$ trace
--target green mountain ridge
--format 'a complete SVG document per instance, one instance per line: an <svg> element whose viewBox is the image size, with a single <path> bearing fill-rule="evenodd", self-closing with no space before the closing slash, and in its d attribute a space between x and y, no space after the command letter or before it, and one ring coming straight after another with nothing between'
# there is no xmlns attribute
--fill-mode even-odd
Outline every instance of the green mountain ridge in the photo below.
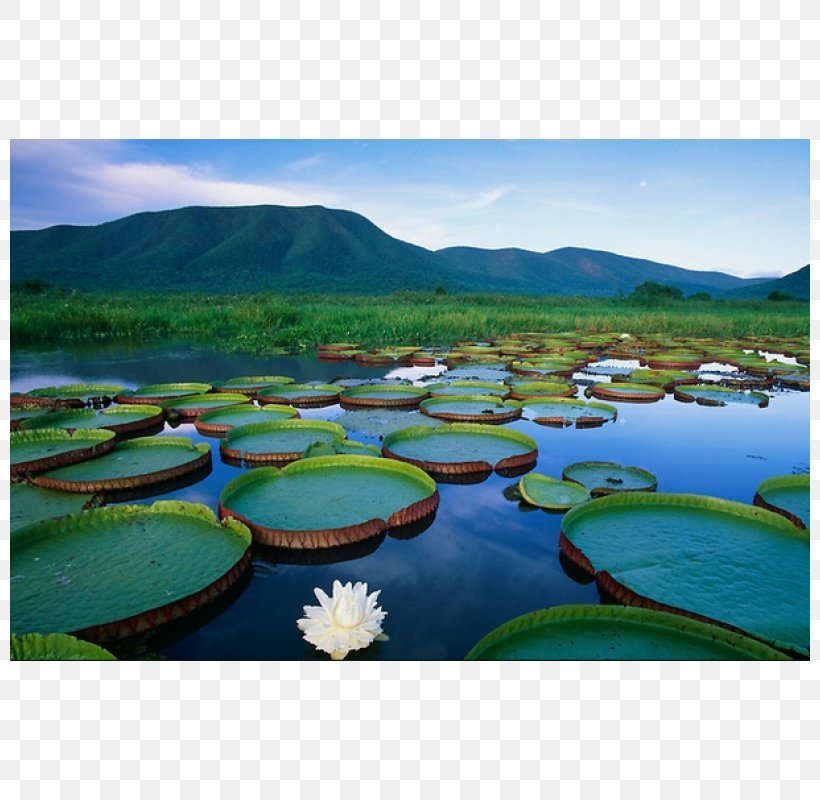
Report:
<svg viewBox="0 0 820 800"><path fill-rule="evenodd" d="M145 212L93 226L58 225L46 229L11 231L11 283L38 280L69 289L87 290L196 291L231 293L262 291L386 294L399 290L431 290L440 286L449 292L491 292L601 296L627 293L646 280L676 286L687 294L704 290L714 296L729 296L771 281L741 278L718 272L702 272L601 251L567 247L542 254L514 248L492 250L459 246L433 251L391 237L359 213L316 206L290 207L268 205L236 207L188 207L169 211Z"/></svg>

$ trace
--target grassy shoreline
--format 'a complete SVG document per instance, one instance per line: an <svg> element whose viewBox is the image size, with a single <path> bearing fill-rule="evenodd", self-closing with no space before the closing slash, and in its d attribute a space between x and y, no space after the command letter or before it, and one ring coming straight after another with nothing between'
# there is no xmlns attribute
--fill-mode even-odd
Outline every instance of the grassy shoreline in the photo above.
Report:
<svg viewBox="0 0 820 800"><path fill-rule="evenodd" d="M409 344L423 346L448 344L461 339L490 339L525 330L650 333L703 337L809 336L809 302L688 300L653 306L639 304L628 298L541 297L502 295L446 295L408 291L385 296L256 294L252 295L63 293L52 291L37 295L13 290L11 298L11 340L13 345L141 337L185 337L218 344L228 350L262 355L280 348L311 348L322 342L355 341L370 346Z"/></svg>

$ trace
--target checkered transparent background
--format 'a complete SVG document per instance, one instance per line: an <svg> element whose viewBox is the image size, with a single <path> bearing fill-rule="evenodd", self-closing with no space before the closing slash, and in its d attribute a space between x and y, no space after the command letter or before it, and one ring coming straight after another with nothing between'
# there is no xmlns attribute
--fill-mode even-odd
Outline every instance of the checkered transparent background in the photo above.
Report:
<svg viewBox="0 0 820 800"><path fill-rule="evenodd" d="M820 3L791 1L663 2L659 0L539 3L534 0L435 3L391 0L220 3L175 0L134 3L93 0L5 0L0 6L0 149L2 294L2 403L9 396L8 224L9 138L453 137L820 138ZM592 797L611 791L630 797L820 797L820 677L816 664L615 663L154 663L3 663L0 773L5 797L195 796L204 791L232 797L404 796L537 797L560 787L566 797ZM812 258L820 255L820 149L812 145ZM3 526L1 643L5 655L8 641L8 525ZM812 564L812 641L817 653L820 598L816 533ZM820 280L812 280L812 347L818 339ZM820 405L812 398L812 468L820 438ZM8 467L8 435L1 432L3 469ZM3 520L8 521L8 489L4 483Z"/></svg>

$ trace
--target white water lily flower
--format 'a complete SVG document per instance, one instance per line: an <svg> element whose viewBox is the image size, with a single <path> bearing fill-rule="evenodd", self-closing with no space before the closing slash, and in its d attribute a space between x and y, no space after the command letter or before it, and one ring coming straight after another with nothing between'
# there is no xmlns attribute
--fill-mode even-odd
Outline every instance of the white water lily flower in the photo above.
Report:
<svg viewBox="0 0 820 800"><path fill-rule="evenodd" d="M357 582L354 586L349 582L344 586L336 579L333 584L332 597L328 596L321 588L317 587L313 590L321 606L304 606L305 618L297 620L297 625L304 634L303 638L319 650L329 653L333 660L343 660L349 652L367 647L376 639L388 640L382 632L381 623L387 614L376 603L380 590L367 594L367 583Z"/></svg>

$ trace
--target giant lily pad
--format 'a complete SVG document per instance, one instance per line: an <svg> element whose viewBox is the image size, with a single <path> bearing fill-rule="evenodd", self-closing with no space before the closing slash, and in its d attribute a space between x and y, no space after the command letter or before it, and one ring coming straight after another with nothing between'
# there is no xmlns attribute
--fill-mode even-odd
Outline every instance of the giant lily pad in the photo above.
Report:
<svg viewBox="0 0 820 800"><path fill-rule="evenodd" d="M506 622L482 638L465 657L471 660L786 660L784 654L754 639L718 626L664 612L642 608L607 605L567 605L531 612Z"/></svg>
<svg viewBox="0 0 820 800"><path fill-rule="evenodd" d="M755 504L779 513L801 528L807 527L810 519L810 476L805 474L775 476L762 481L758 487L754 500Z"/></svg>
<svg viewBox="0 0 820 800"><path fill-rule="evenodd" d="M510 398L521 401L533 398L550 397L567 397L574 396L577 392L577 386L566 382L550 381L517 381L511 383L510 390L511 388Z"/></svg>
<svg viewBox="0 0 820 800"><path fill-rule="evenodd" d="M491 382L504 379L510 375L507 362L499 362L495 363L475 364L469 364L450 367L444 375L449 380L479 380Z"/></svg>
<svg viewBox="0 0 820 800"><path fill-rule="evenodd" d="M335 455L356 455L366 457L371 457L382 458L381 449L376 445L368 445L350 440L339 440L338 439L328 442L320 441L309 445L302 454L302 458L312 458Z"/></svg>
<svg viewBox="0 0 820 800"><path fill-rule="evenodd" d="M471 395L461 396L454 395L427 398L420 405L421 414L448 421L455 421L499 424L517 419L521 416L521 405L516 400L506 401L494 396L475 396Z"/></svg>
<svg viewBox="0 0 820 800"><path fill-rule="evenodd" d="M207 443L193 444L189 438L162 436L158 437L143 437L119 443L110 453L90 461L54 470L32 478L33 482L42 487L76 492L119 491L159 484L208 467L211 463L210 447Z"/></svg>
<svg viewBox="0 0 820 800"><path fill-rule="evenodd" d="M333 419L351 433L358 433L369 437L382 439L387 435L396 431L415 426L439 427L445 423L440 420L422 415L414 411L399 411L386 409L357 410L345 411Z"/></svg>
<svg viewBox="0 0 820 800"><path fill-rule="evenodd" d="M91 404L96 405L109 403L116 395L124 390L122 386L106 384L74 384L54 387L47 387L31 390L27 396L55 402L59 405L75 407L80 407Z"/></svg>
<svg viewBox="0 0 820 800"><path fill-rule="evenodd" d="M519 482L519 488L522 498L531 505L554 511L564 511L590 499L590 494L587 489L574 482L556 479L536 473L529 473L521 478Z"/></svg>
<svg viewBox="0 0 820 800"><path fill-rule="evenodd" d="M346 438L344 429L336 423L319 420L300 420L291 420L254 423L234 428L227 432L220 445L221 454L224 458L249 462L268 462L285 463L299 459L307 447L318 442L328 443Z"/></svg>
<svg viewBox="0 0 820 800"><path fill-rule="evenodd" d="M116 659L110 652L99 646L66 634L49 634L45 635L33 633L20 636L12 635L10 643L10 660L16 661L23 660L43 661L48 660L77 660L108 661Z"/></svg>
<svg viewBox="0 0 820 800"><path fill-rule="evenodd" d="M39 472L97 457L112 449L115 444L115 435L112 431L102 430L84 430L72 432L57 428L46 428L37 430L12 432L10 436L11 477Z"/></svg>
<svg viewBox="0 0 820 800"><path fill-rule="evenodd" d="M258 541L275 546L306 549L338 546L377 536L387 529L416 522L434 511L438 505L439 497L435 482L423 472L410 465L357 455L333 455L301 460L280 469L264 467L250 471L229 483L222 492L219 504L220 517L233 516L246 523Z"/></svg>
<svg viewBox="0 0 820 800"><path fill-rule="evenodd" d="M626 379L630 383L642 384L646 383L662 387L668 392L672 390L675 386L693 384L697 384L699 380L698 376L689 372L677 370L667 370L637 369L631 371Z"/></svg>
<svg viewBox="0 0 820 800"><path fill-rule="evenodd" d="M368 384L345 388L338 397L343 408L370 407L416 407L428 396L427 389L407 385L375 384Z"/></svg>
<svg viewBox="0 0 820 800"><path fill-rule="evenodd" d="M663 399L666 391L661 387L650 384L644 384L625 382L612 382L610 383L598 383L590 387L589 393L596 398L613 401L641 403L653 402Z"/></svg>
<svg viewBox="0 0 820 800"><path fill-rule="evenodd" d="M425 387L431 397L476 395L485 396L497 396L503 399L509 395L510 389L506 384L498 382L471 380L452 380L454 381L438 382L429 384Z"/></svg>
<svg viewBox="0 0 820 800"><path fill-rule="evenodd" d="M523 410L525 417L539 424L556 427L564 427L574 424L577 428L588 427L598 427L609 421L614 421L617 417L617 410L612 406L606 404L559 397L552 398L533 398L523 402Z"/></svg>
<svg viewBox="0 0 820 800"><path fill-rule="evenodd" d="M258 390L272 386L279 386L294 383L294 379L290 377L273 375L266 376L249 376L235 377L223 382L215 381L212 385L213 389L221 393L236 393L251 397L257 396Z"/></svg>
<svg viewBox="0 0 820 800"><path fill-rule="evenodd" d="M205 394L188 396L162 401L161 406L169 411L179 415L184 419L193 419L203 413L212 410L251 402L250 397L237 393L209 393Z"/></svg>
<svg viewBox="0 0 820 800"><path fill-rule="evenodd" d="M647 355L645 359L647 365L650 369L661 370L698 370L705 359L698 354L684 351L673 351L660 351L651 355Z"/></svg>
<svg viewBox="0 0 820 800"><path fill-rule="evenodd" d="M12 484L10 488L10 504L11 512L10 529L12 535L28 526L44 520L70 515L94 506L97 502L96 496L89 494L78 494L50 490L28 484Z"/></svg>
<svg viewBox="0 0 820 800"><path fill-rule="evenodd" d="M595 576L602 589L620 602L670 611L729 626L790 651L807 655L809 640L809 540L807 534L776 513L752 506L710 497L682 494L628 492L597 499L571 510L563 520L560 544L563 553L574 563Z"/></svg>
<svg viewBox="0 0 820 800"><path fill-rule="evenodd" d="M12 405L10 409L10 428L12 431L21 429L22 423L26 421L44 417L54 412L54 407L50 405L32 404L21 405L16 406Z"/></svg>
<svg viewBox="0 0 820 800"><path fill-rule="evenodd" d="M94 429L100 428L120 433L129 433L157 426L164 420L165 412L161 407L140 404L136 405L115 405L101 410L89 409L76 409L54 412L44 417L37 417L22 422L20 428L26 430L45 428L62 428L67 430Z"/></svg>
<svg viewBox="0 0 820 800"><path fill-rule="evenodd" d="M519 468L535 463L538 454L536 442L530 437L517 431L467 423L451 423L438 428L414 427L401 430L384 437L383 454L388 457L411 463L433 473L457 475Z"/></svg>
<svg viewBox="0 0 820 800"><path fill-rule="evenodd" d="M185 615L219 595L238 579L250 561L250 534L245 526L233 519L218 523L211 509L198 504L160 500L151 506L121 506L92 510L59 520L45 521L29 528L11 542L11 631L20 634L32 632L70 632L95 640L115 639L143 631Z"/></svg>
<svg viewBox="0 0 820 800"><path fill-rule="evenodd" d="M584 486L594 496L630 491L655 491L657 487L657 477L649 471L637 467L625 466L610 462L586 461L571 464L564 468L562 477L566 480L575 482Z"/></svg>
<svg viewBox="0 0 820 800"><path fill-rule="evenodd" d="M257 395L260 402L265 403L284 403L299 407L320 407L337 403L341 392L342 388L334 385L317 383L318 384L294 384L278 387L273 387L262 390Z"/></svg>
<svg viewBox="0 0 820 800"><path fill-rule="evenodd" d="M115 398L117 403L130 404L146 404L155 405L170 399L206 393L212 389L211 384L190 383L172 383L147 385L132 391L121 391Z"/></svg>
<svg viewBox="0 0 820 800"><path fill-rule="evenodd" d="M240 404L220 408L198 415L194 422L195 427L200 434L211 436L222 436L230 429L244 425L264 421L281 421L289 419L298 418L299 414L294 408L286 405L268 405L263 407L247 404Z"/></svg>
<svg viewBox="0 0 820 800"><path fill-rule="evenodd" d="M769 404L769 398L765 393L753 391L749 392L738 389L710 384L700 384L695 386L675 387L674 392L674 399L688 403L695 402L700 405L711 406L723 406L734 403L755 405L762 408Z"/></svg>
<svg viewBox="0 0 820 800"><path fill-rule="evenodd" d="M531 376L538 378L548 378L555 376L571 377L574 372L584 364L573 361L568 361L557 359L548 359L528 361L517 361L512 363L510 367L511 371L519 374Z"/></svg>

